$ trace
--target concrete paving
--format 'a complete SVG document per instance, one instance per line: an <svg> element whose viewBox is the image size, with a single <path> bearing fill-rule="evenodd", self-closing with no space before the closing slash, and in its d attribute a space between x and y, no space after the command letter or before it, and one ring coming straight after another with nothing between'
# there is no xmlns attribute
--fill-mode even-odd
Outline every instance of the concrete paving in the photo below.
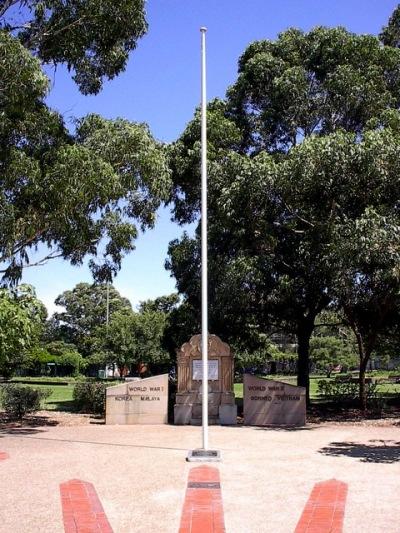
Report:
<svg viewBox="0 0 400 533"><path fill-rule="evenodd" d="M93 483L114 533L178 533L189 469L196 465L185 461L188 450L201 446L201 428L186 426L122 426L82 425L28 428L0 429L0 452L5 452L10 456L0 462L0 532L5 533L55 533L64 532L59 485L73 479ZM398 533L400 529L400 426L394 425L321 424L296 430L266 429L251 427L210 427L210 446L221 450L223 461L215 465L220 472L226 529L228 533L288 533L294 531L315 483L335 478L349 485L344 521L344 532L355 533Z"/></svg>

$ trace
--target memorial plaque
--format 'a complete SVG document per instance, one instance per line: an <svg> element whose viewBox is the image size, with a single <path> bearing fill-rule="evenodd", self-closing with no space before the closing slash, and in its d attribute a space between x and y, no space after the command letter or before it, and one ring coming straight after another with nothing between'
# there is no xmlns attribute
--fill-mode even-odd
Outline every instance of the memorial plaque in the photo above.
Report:
<svg viewBox="0 0 400 533"><path fill-rule="evenodd" d="M249 374L245 374L243 386L244 396L244 425L269 426L301 426L305 425L306 417L306 389L304 388L273 380L260 378Z"/></svg>
<svg viewBox="0 0 400 533"><path fill-rule="evenodd" d="M215 335L208 335L208 424L223 424L227 425L236 424L237 420L237 407L235 403L233 388L233 376L234 372L233 356L229 346ZM202 404L203 400L202 387L202 364L201 335L195 335L177 351L178 375L176 402L174 408L174 418L175 424L185 424L202 425Z"/></svg>
<svg viewBox="0 0 400 533"><path fill-rule="evenodd" d="M208 381L216 381L219 379L218 364L218 360L208 360ZM193 360L192 379L198 381L202 381L203 377L203 364L202 360Z"/></svg>
<svg viewBox="0 0 400 533"><path fill-rule="evenodd" d="M106 424L166 424L168 421L168 374L165 374L135 381L129 381L122 384L107 388L106 393Z"/></svg>

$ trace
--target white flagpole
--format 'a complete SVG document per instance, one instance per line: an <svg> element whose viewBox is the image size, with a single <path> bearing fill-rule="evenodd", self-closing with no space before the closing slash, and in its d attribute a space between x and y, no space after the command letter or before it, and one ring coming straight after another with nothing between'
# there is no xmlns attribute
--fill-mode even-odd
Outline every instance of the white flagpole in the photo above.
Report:
<svg viewBox="0 0 400 533"><path fill-rule="evenodd" d="M203 449L208 451L208 287L207 264L207 134L206 109L206 27L200 27L201 37L201 272L202 300L202 367L203 371L202 390L202 433Z"/></svg>

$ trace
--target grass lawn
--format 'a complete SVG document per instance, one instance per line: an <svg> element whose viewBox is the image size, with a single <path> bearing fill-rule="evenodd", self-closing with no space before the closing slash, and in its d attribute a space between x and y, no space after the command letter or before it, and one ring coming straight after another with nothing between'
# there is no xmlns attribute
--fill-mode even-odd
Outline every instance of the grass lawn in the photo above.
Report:
<svg viewBox="0 0 400 533"><path fill-rule="evenodd" d="M17 377L12 379L12 383L21 383L21 385L45 391L50 391L51 393L42 403L44 410L66 411L74 411L73 394L74 387L76 383L76 379L67 377L66 378L52 377L44 376L46 377L36 377L32 378L26 377Z"/></svg>
<svg viewBox="0 0 400 533"><path fill-rule="evenodd" d="M47 410L74 412L73 392L76 381L72 378L47 378L16 378L11 381L16 382L22 382L26 386L42 390L51 390L51 395L43 401L43 408ZM390 383L383 383L378 385L378 391L387 397L400 395L400 384ZM327 379L326 376L310 376L310 392L311 400L315 402L322 401L317 392L318 381L322 379ZM298 384L296 376L276 375L268 378L294 385ZM234 383L234 393L239 405L242 403L243 393L243 383ZM119 383L110 381L108 387ZM29 381L36 381L30 385ZM44 380L46 383L39 383ZM371 375L371 377L379 377L377 376ZM69 380L68 384L64 383ZM379 378L388 376L380 376Z"/></svg>
<svg viewBox="0 0 400 533"><path fill-rule="evenodd" d="M45 391L51 391L51 395L43 401L42 405L44 410L65 411L74 412L73 391L77 382L74 378L40 377L38 378L15 378L11 381L14 383L21 383L22 385ZM108 381L106 385L110 386L120 383L113 381ZM43 381L46 383L39 383ZM67 384L64 382L70 382Z"/></svg>
<svg viewBox="0 0 400 533"><path fill-rule="evenodd" d="M47 410L66 411L73 411L74 409L73 396L74 384L67 385L32 385L32 387L42 390L51 390L51 395L43 401L43 408Z"/></svg>

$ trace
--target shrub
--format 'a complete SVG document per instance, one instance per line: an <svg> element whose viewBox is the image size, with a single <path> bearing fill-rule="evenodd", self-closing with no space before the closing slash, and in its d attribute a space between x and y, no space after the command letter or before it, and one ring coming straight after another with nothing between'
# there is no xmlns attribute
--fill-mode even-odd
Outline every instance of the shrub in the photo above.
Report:
<svg viewBox="0 0 400 533"><path fill-rule="evenodd" d="M52 392L14 384L7 384L2 386L1 393L2 406L7 414L18 419L22 419L24 415L34 412L40 409L41 405L41 401L48 397Z"/></svg>
<svg viewBox="0 0 400 533"><path fill-rule="evenodd" d="M77 409L82 412L86 412L96 414L104 414L105 410L105 400L106 384L101 382L79 382L74 386L73 398Z"/></svg>
<svg viewBox="0 0 400 533"><path fill-rule="evenodd" d="M330 381L326 380L322 380L318 381L318 393L326 399L338 403L351 403L358 400L359 392L359 385L358 380L346 375L338 376L333 380ZM377 392L377 384L371 380L366 382L367 401L371 403L375 401L380 396Z"/></svg>

